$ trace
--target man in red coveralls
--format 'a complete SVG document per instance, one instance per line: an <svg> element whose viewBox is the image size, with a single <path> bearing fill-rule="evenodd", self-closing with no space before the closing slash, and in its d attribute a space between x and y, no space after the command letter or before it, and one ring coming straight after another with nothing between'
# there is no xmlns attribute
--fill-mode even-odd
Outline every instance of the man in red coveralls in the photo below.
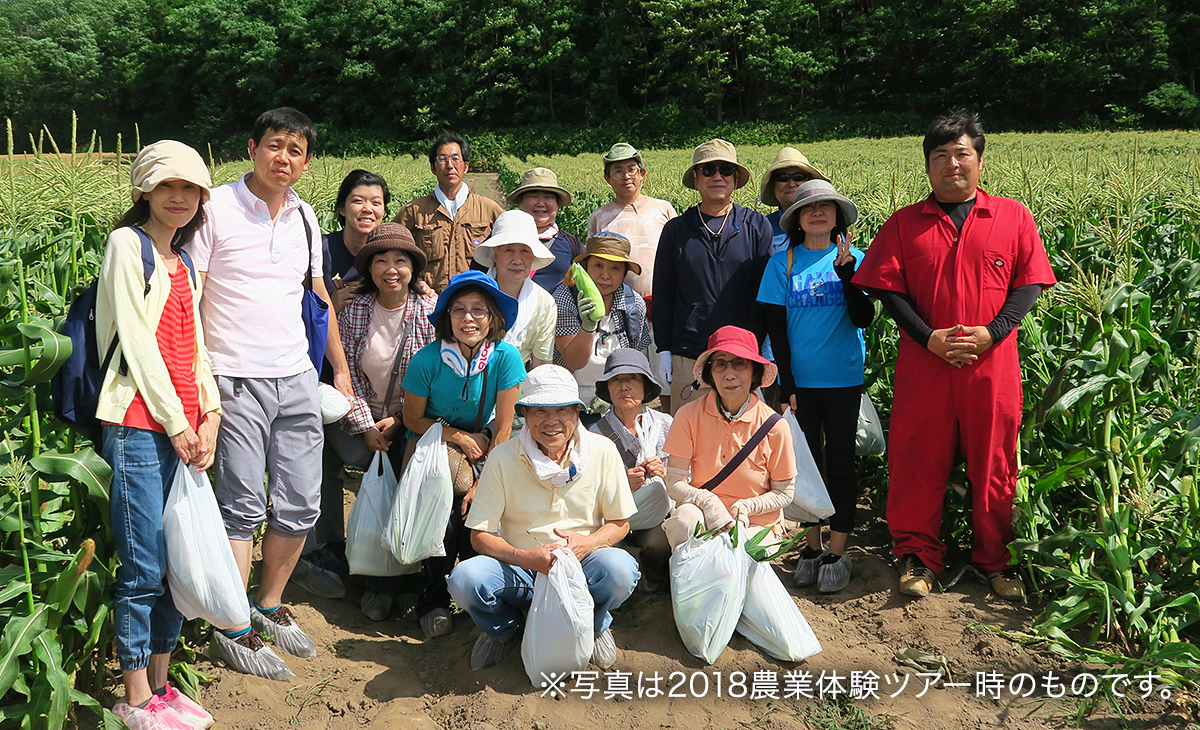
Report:
<svg viewBox="0 0 1200 730"><path fill-rule="evenodd" d="M890 428L887 520L902 566L900 592L925 597L934 587L934 575L942 570L946 547L939 539L945 489L957 448L964 455L973 498L974 545L971 562L988 576L993 590L1004 599L1023 601L1025 589L1015 567L1010 567L1011 517L1017 472L1016 451L1023 401L1015 328L1043 290L1057 282L1031 214L1019 201L988 194L978 187L985 137L976 115L958 112L932 122L923 143L932 194L925 200L896 211L880 229L852 281L879 298L901 329Z"/></svg>

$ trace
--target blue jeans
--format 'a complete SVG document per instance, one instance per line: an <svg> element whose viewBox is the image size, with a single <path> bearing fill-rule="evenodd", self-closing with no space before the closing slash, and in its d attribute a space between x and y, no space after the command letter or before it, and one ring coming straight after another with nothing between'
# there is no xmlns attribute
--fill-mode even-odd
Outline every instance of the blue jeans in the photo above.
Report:
<svg viewBox="0 0 1200 730"><path fill-rule="evenodd" d="M506 642L516 637L532 602L535 571L507 564L488 556L480 555L459 563L448 577L449 592L458 606L468 612L479 629L496 639ZM619 548L605 547L594 552L582 561L582 567L595 605L594 630L598 634L609 627L612 621L610 611L621 605L632 593L640 577L637 562L629 553Z"/></svg>
<svg viewBox="0 0 1200 730"><path fill-rule="evenodd" d="M116 578L116 599L114 614L118 658L122 669L129 671L147 668L151 655L170 653L177 644L184 618L175 607L166 579L167 559L162 517L179 459L165 434L124 426L104 425L101 454L113 469L111 489L111 524L120 564Z"/></svg>

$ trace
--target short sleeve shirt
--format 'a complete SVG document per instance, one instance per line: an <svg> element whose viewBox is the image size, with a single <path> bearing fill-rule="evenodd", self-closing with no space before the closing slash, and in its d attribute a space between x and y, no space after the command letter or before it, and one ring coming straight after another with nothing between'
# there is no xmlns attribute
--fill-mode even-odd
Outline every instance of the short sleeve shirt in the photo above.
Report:
<svg viewBox="0 0 1200 730"><path fill-rule="evenodd" d="M483 373L476 373L467 378L458 375L441 360L441 342L436 339L413 356L403 380L403 387L406 392L427 399L425 415L430 418L441 420L453 427L474 431L480 401L483 397L483 415L482 424L486 424L493 418L497 393L519 385L526 378L526 371L518 350L506 342L497 343L488 366L488 392L483 392Z"/></svg>
<svg viewBox="0 0 1200 730"><path fill-rule="evenodd" d="M490 454L479 480L476 494L465 523L467 528L497 534L517 549L531 549L543 544L565 544L565 540L554 533L555 529L592 534L608 521L627 519L637 511L624 466L615 446L609 440L586 431L577 424L581 438L591 438L591 457L582 475L566 487L556 488L538 479L517 438L502 443Z"/></svg>
<svg viewBox="0 0 1200 730"><path fill-rule="evenodd" d="M842 283L832 265L837 256L837 245L832 245L822 251L812 251L799 244L791 249L793 257L790 280L787 273L788 251L777 253L769 260L758 294L758 301L785 307L792 373L798 388L834 388L861 385L864 380L865 343L860 329L850 321ZM857 262L861 262L864 253L851 247L851 252Z"/></svg>
<svg viewBox="0 0 1200 730"><path fill-rule="evenodd" d="M205 207L206 219L188 247L198 272L206 274L201 303L205 338L214 374L235 377L272 378L293 376L314 367L309 359L307 337L301 315L306 265L315 279L322 276L322 245L314 211L289 188L279 218L273 222L266 203L253 194L245 183L250 173L237 181L214 189ZM303 221L306 216L315 241L310 254Z"/></svg>
<svg viewBox="0 0 1200 730"><path fill-rule="evenodd" d="M721 471L751 438L758 429L774 412L755 395L750 395L754 401L735 421L727 421L720 412L715 393L710 391L701 398L684 405L676 414L664 447L668 455L685 459L691 468L691 486L700 487ZM793 479L797 473L792 434L781 418L753 451L732 474L713 490L728 509L739 499L753 498L771 491L770 481ZM751 516L751 524L766 526L774 525L782 516L782 510Z"/></svg>

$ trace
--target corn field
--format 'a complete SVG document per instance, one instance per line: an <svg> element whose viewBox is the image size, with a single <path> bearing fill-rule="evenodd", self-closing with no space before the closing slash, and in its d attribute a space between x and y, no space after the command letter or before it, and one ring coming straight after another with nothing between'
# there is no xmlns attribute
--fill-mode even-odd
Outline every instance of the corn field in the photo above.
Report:
<svg viewBox="0 0 1200 730"><path fill-rule="evenodd" d="M1199 133L991 134L984 157L983 187L1019 199L1033 210L1060 284L1042 297L1019 331L1025 387L1015 551L1042 608L1028 633L1006 633L1015 642L1044 644L1069 657L1157 673L1176 686L1193 685L1200 674L1200 595L1200 498L1196 487L1200 448L1200 141ZM7 154L0 161L0 509L0 727L61 728L80 707L94 711L108 728L120 725L93 697L106 683L113 633L110 614L116 559L108 532L108 467L85 440L53 419L48 383L70 344L57 331L75 289L95 276L110 223L129 206L128 165L141 140L55 140L44 130L29 137L42 154L17 158L9 124ZM799 147L862 211L853 238L863 248L893 210L927 195L919 138L829 142ZM433 185L424 158L315 158L297 189L318 211L326 231L336 227L332 203L345 172L358 167L384 174L393 194L392 210ZM501 160L500 183L512 190L521 171L539 164L552 168L576 200L558 216L563 229L583 233L589 211L611 198L598 155ZM898 331L885 315L868 330L868 388L886 423ZM692 150L646 151L646 194L671 200L681 211L699 197L680 183ZM944 537L963 564L970 539L969 500L948 489ZM745 146L738 153L754 176L734 199L753 207L759 178L777 149ZM862 477L875 499L887 489L886 461L873 456L862 463ZM186 636L172 680L193 692L201 676L186 663L194 656ZM229 182L250 168L248 162L212 165L214 184Z"/></svg>

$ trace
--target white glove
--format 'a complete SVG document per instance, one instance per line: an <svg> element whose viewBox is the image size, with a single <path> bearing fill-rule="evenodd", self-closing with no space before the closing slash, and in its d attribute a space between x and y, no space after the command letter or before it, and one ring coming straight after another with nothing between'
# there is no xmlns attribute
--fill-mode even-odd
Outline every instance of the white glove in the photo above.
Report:
<svg viewBox="0 0 1200 730"><path fill-rule="evenodd" d="M596 309L596 303L591 297L580 296L577 300L577 308L580 320L580 325L581 329L587 332L595 332L598 327L599 320L591 318Z"/></svg>
<svg viewBox="0 0 1200 730"><path fill-rule="evenodd" d="M669 351L660 351L659 356L659 375L661 380L664 385L670 385L672 382L672 353Z"/></svg>

